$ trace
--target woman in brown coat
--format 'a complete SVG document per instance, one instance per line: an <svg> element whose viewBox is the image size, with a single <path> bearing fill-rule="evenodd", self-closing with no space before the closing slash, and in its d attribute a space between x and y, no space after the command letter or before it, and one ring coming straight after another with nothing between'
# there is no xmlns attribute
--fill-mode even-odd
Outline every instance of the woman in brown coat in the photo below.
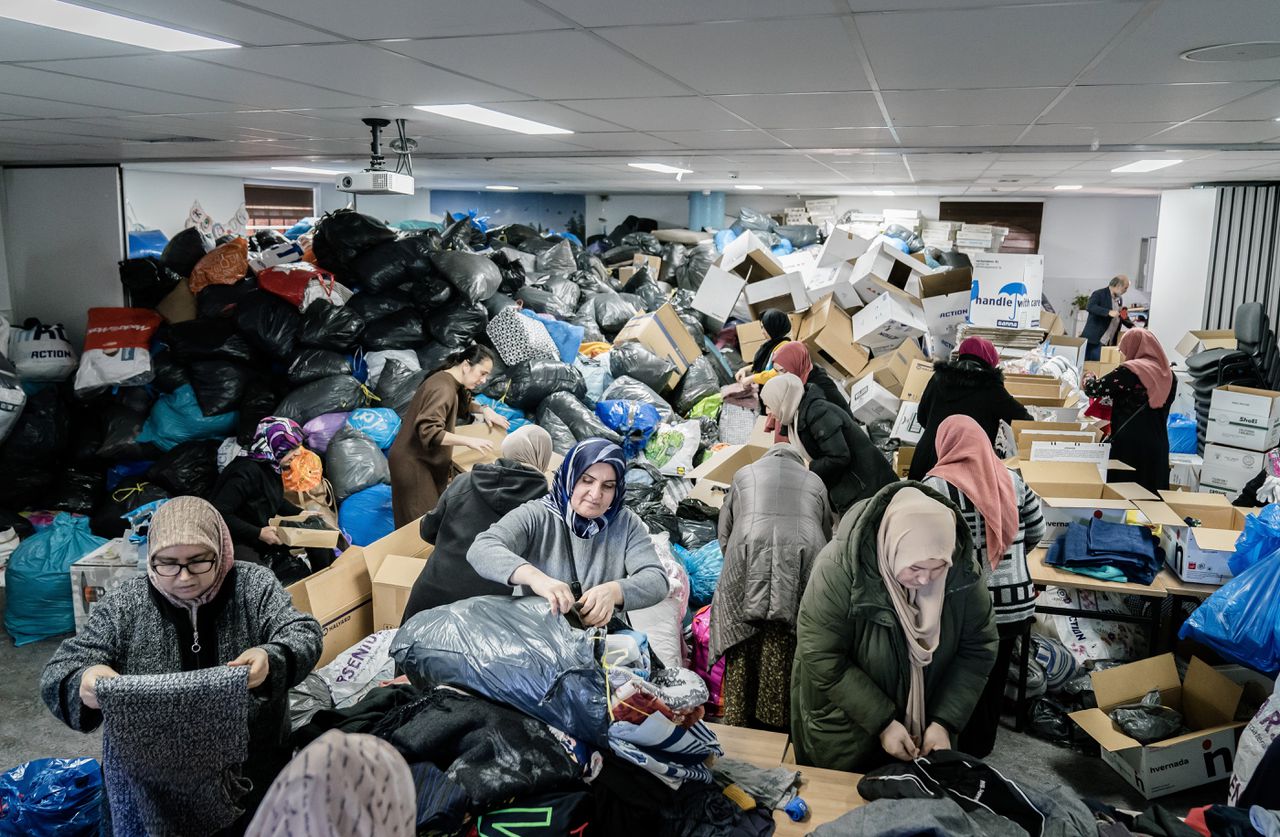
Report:
<svg viewBox="0 0 1280 837"><path fill-rule="evenodd" d="M494 366L492 350L474 343L452 357L446 367L425 380L401 416L401 428L389 452L394 517L396 527L404 526L434 509L454 472L451 449L456 446L468 447L483 453L490 453L494 447L490 441L453 433L460 408L481 415L489 426L508 427L507 420L488 407L481 407L472 400L471 393L485 384Z"/></svg>

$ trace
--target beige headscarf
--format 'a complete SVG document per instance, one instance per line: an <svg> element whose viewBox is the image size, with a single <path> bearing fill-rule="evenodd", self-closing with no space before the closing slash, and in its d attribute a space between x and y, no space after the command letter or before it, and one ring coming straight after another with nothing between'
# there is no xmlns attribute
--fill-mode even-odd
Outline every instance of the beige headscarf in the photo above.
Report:
<svg viewBox="0 0 1280 837"><path fill-rule="evenodd" d="M274 781L245 833L247 837L412 837L416 834L416 791L410 769L402 756L387 742L372 736L330 730L300 752Z"/></svg>
<svg viewBox="0 0 1280 837"><path fill-rule="evenodd" d="M154 588L171 603L180 608L193 609L209 602L217 595L234 562L234 547L228 527L218 510L205 500L194 496L180 496L164 502L152 515L148 536L148 576ZM152 561L159 552L174 546L200 546L221 559L212 572L216 574L213 584L199 596L193 599L181 599L168 594L159 580Z"/></svg>
<svg viewBox="0 0 1280 837"><path fill-rule="evenodd" d="M922 738L927 719L924 689L924 668L929 665L938 646L947 577L946 571L928 585L917 590L908 590L897 579L898 573L915 563L926 560L943 560L949 569L952 563L956 534L956 519L952 510L915 488L907 487L896 492L886 509L879 528L877 544L879 570L905 637L911 665L910 686L906 711L906 728L918 743Z"/></svg>
<svg viewBox="0 0 1280 837"><path fill-rule="evenodd" d="M804 458L806 462L811 459L801 441L798 429L795 425L799 407L805 393L805 385L795 374L779 374L766 383L761 391L761 399L776 417L775 442L789 442Z"/></svg>
<svg viewBox="0 0 1280 837"><path fill-rule="evenodd" d="M544 473L549 465L553 449L551 437L547 431L538 425L526 424L505 437L501 443L501 454L503 458L512 460Z"/></svg>

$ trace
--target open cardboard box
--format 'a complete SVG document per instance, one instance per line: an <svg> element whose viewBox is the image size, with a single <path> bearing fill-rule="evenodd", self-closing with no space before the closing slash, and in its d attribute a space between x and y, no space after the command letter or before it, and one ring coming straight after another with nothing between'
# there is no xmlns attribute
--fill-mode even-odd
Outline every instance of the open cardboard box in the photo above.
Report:
<svg viewBox="0 0 1280 837"><path fill-rule="evenodd" d="M829 294L811 306L800 326L799 339L806 344L815 355L844 371L846 376L856 378L866 366L869 358L868 352L853 340L852 319L836 303L833 295Z"/></svg>
<svg viewBox="0 0 1280 837"><path fill-rule="evenodd" d="M785 270L773 256L769 247L755 234L748 230L727 244L719 261L719 266L726 271L736 274L748 282L753 282L784 274Z"/></svg>
<svg viewBox="0 0 1280 837"><path fill-rule="evenodd" d="M674 388L689 368L701 355L699 347L671 304L666 302L654 312L637 315L628 322L614 339L614 345L632 341L640 343L656 355L671 362L676 367L667 380L667 388Z"/></svg>
<svg viewBox="0 0 1280 837"><path fill-rule="evenodd" d="M500 447L508 432L498 427L491 427L481 420L470 424L457 426L453 432L458 435L488 440L494 445L490 453L483 453L474 449L461 446L452 446L452 461L462 471L470 471L474 465L494 462L501 456Z"/></svg>
<svg viewBox="0 0 1280 837"><path fill-rule="evenodd" d="M801 274L796 271L760 281L748 283L745 289L746 300L753 316L760 317L768 309L775 308L788 313L803 311L810 307L808 292Z"/></svg>
<svg viewBox="0 0 1280 837"><path fill-rule="evenodd" d="M862 371L859 380L871 377L885 389L900 398L908 374L911 370L913 361L919 361L932 369L932 363L928 362L915 339L907 339L891 351L879 355L869 361Z"/></svg>
<svg viewBox="0 0 1280 837"><path fill-rule="evenodd" d="M1043 345L1045 355L1053 357L1063 357L1076 369L1081 369L1085 359L1086 342L1084 338L1061 335L1050 335Z"/></svg>
<svg viewBox="0 0 1280 837"><path fill-rule="evenodd" d="M1032 460L1032 447L1035 442L1065 442L1090 444L1099 442L1103 436L1098 430L1084 427L1081 422L1044 422L1017 420L1011 425L1018 450L1019 458L1024 461Z"/></svg>
<svg viewBox="0 0 1280 837"><path fill-rule="evenodd" d="M744 360L750 361L761 346L768 341L768 336L761 322L757 320L738 324L736 330L740 353ZM791 323L790 334L793 339L797 339L800 333L800 326L803 318L801 314L793 313L789 315Z"/></svg>
<svg viewBox="0 0 1280 837"><path fill-rule="evenodd" d="M1063 533L1071 522L1087 522L1093 518L1115 523L1124 523L1127 512L1133 509L1135 500L1155 500L1155 496L1135 483L1105 483L1096 465L1088 462L1034 461L1019 461L1018 466L1024 481L1041 499L1047 532L1044 540L1047 544Z"/></svg>
<svg viewBox="0 0 1280 837"><path fill-rule="evenodd" d="M854 340L873 352L892 351L905 340L921 338L926 333L927 327L923 309L918 300L904 292L892 287L886 287L874 300L859 311L852 318Z"/></svg>
<svg viewBox="0 0 1280 837"><path fill-rule="evenodd" d="M972 270L968 268L954 268L949 270L938 271L920 277L920 299L924 314L928 335L931 340L931 354L936 358L945 360L957 347L957 328L968 319L972 280Z"/></svg>
<svg viewBox="0 0 1280 837"><path fill-rule="evenodd" d="M335 548L338 544L341 532L334 530L322 530L285 526L280 525L288 521L302 521L320 514L316 512L304 511L297 515L272 517L269 521L269 525L275 528L278 536L283 544L292 547Z"/></svg>
<svg viewBox="0 0 1280 837"><path fill-rule="evenodd" d="M739 276L713 264L708 270L690 306L718 324L723 324L730 318L746 285L746 281Z"/></svg>
<svg viewBox="0 0 1280 837"><path fill-rule="evenodd" d="M1067 336L1067 331L1060 317L1053 313L1042 309L1040 317L1040 328L1044 330L1049 336Z"/></svg>
<svg viewBox="0 0 1280 837"><path fill-rule="evenodd" d="M930 269L922 262L911 257L892 245L882 241L878 244L873 245L857 258L850 276L854 288L862 302L868 304L891 288L912 293L918 292L922 275L930 273Z"/></svg>
<svg viewBox="0 0 1280 837"><path fill-rule="evenodd" d="M1071 396L1064 388L1061 382L1049 376L1029 376L1007 375L1005 382L1006 389L1017 401L1025 406L1064 407L1070 406Z"/></svg>
<svg viewBox="0 0 1280 837"><path fill-rule="evenodd" d="M1220 584L1233 577L1228 562L1235 552L1235 542L1243 530L1246 513L1232 505L1224 495L1209 492L1161 491L1159 501L1138 502L1137 507L1151 522L1161 526L1161 542L1168 566L1181 580L1192 583ZM1201 520L1201 526L1193 527L1184 522L1187 516Z"/></svg>
<svg viewBox="0 0 1280 837"><path fill-rule="evenodd" d="M1101 746L1101 758L1147 799L1229 778L1232 772L1238 731L1245 723L1233 720L1244 688L1197 658L1192 658L1184 681L1180 681L1173 654L1164 655L1092 673L1091 678L1098 707L1070 714L1071 719ZM1137 703L1152 689L1160 690L1162 704L1182 713L1186 725L1192 732L1144 745L1124 734L1106 713L1117 707Z"/></svg>
<svg viewBox="0 0 1280 837"><path fill-rule="evenodd" d="M827 238L815 267L824 268L835 267L841 263L855 261L866 252L870 246L870 241L864 239L847 229L837 226Z"/></svg>
<svg viewBox="0 0 1280 837"><path fill-rule="evenodd" d="M1232 350L1238 348L1234 330L1194 330L1189 332L1175 345L1175 351L1184 357L1188 358L1197 353L1209 349L1220 348Z"/></svg>
<svg viewBox="0 0 1280 837"><path fill-rule="evenodd" d="M739 469L760 459L772 443L771 436L768 445L752 443L737 445L730 445L714 452L709 458L688 474L687 478L701 484L703 480L728 486Z"/></svg>
<svg viewBox="0 0 1280 837"><path fill-rule="evenodd" d="M434 547L422 539L420 533L420 518L364 548L363 555L371 584L373 631L400 627L403 612L413 585L424 567Z"/></svg>

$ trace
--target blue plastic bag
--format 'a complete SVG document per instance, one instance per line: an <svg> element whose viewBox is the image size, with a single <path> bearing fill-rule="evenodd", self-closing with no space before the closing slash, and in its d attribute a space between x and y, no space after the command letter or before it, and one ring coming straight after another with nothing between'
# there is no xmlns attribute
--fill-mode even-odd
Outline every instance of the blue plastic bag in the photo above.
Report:
<svg viewBox="0 0 1280 837"><path fill-rule="evenodd" d="M63 759L47 758L30 761L0 774L0 835L19 837L87 837L99 834L102 796L102 776L98 760L90 758Z"/></svg>
<svg viewBox="0 0 1280 837"><path fill-rule="evenodd" d="M1193 639L1207 645L1224 657L1274 677L1280 670L1280 549L1271 553L1228 581L1200 605L1184 623L1179 633L1179 639Z"/></svg>
<svg viewBox="0 0 1280 837"><path fill-rule="evenodd" d="M75 630L70 568L73 563L108 542L91 534L89 518L65 513L57 514L50 526L23 541L13 553L6 569L6 609L3 624L18 647Z"/></svg>
<svg viewBox="0 0 1280 837"><path fill-rule="evenodd" d="M581 326L561 321L549 315L540 315L527 309L520 309L520 314L538 321L543 324L557 348L562 362L572 365L577 358L578 352L585 335L585 329Z"/></svg>
<svg viewBox="0 0 1280 837"><path fill-rule="evenodd" d="M388 408L361 408L352 412L347 420L347 424L367 435L385 452L391 447L401 427L401 419L395 411Z"/></svg>
<svg viewBox="0 0 1280 837"><path fill-rule="evenodd" d="M238 421L238 412L231 412L213 416L204 416L191 385L185 384L172 393L163 394L158 398L137 439L138 444L150 442L165 451L170 450L183 442L207 439L221 439L235 434Z"/></svg>
<svg viewBox="0 0 1280 837"><path fill-rule="evenodd" d="M596 403L595 412L604 424L622 436L624 456L629 459L633 458L641 452L656 429L661 422L661 418L655 407L651 404L629 400L609 400Z"/></svg>
<svg viewBox="0 0 1280 837"><path fill-rule="evenodd" d="M739 233L730 228L725 228L718 231L714 237L714 242L717 252L723 252L728 244L738 237Z"/></svg>
<svg viewBox="0 0 1280 837"><path fill-rule="evenodd" d="M1185 414L1170 414L1167 423L1167 430L1170 454L1196 454L1198 446L1197 425L1195 418Z"/></svg>
<svg viewBox="0 0 1280 837"><path fill-rule="evenodd" d="M353 494L341 503L339 511L339 527L353 546L366 546L392 533L395 529L392 505L392 487L385 484L378 484Z"/></svg>
<svg viewBox="0 0 1280 837"><path fill-rule="evenodd" d="M793 253L795 249L794 245L788 239L782 238L779 243L771 248L772 254L776 256L784 256Z"/></svg>
<svg viewBox="0 0 1280 837"><path fill-rule="evenodd" d="M128 258L133 259L149 257L160 258L168 242L168 238L162 231L153 229L132 231L127 232L127 246Z"/></svg>
<svg viewBox="0 0 1280 837"><path fill-rule="evenodd" d="M1280 505L1272 504L1264 507L1259 514L1250 513L1246 518L1243 533L1236 539L1235 552L1228 562L1233 575L1237 576L1266 556L1280 548Z"/></svg>
<svg viewBox="0 0 1280 837"><path fill-rule="evenodd" d="M498 401L488 396L478 394L472 397L475 402L490 408L507 419L509 423L508 433L513 432L523 426L531 423L525 414L519 410L503 402Z"/></svg>
<svg viewBox="0 0 1280 837"><path fill-rule="evenodd" d="M300 220L288 229L284 231L283 235L290 241L296 240L304 234L310 232L315 226L317 218L313 217L308 217Z"/></svg>
<svg viewBox="0 0 1280 837"><path fill-rule="evenodd" d="M723 568L724 560L718 540L713 540L692 551L684 550L682 546L677 554L683 559L690 581L690 602L698 607L711 603Z"/></svg>

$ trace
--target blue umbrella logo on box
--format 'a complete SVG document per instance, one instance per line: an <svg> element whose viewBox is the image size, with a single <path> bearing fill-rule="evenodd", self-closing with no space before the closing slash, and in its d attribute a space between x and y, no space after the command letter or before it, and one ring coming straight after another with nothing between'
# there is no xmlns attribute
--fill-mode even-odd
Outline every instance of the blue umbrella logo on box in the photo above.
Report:
<svg viewBox="0 0 1280 837"><path fill-rule="evenodd" d="M990 306L1005 310L997 317L996 326L1003 328L1023 328L1018 319L1019 308L1028 304L1029 290L1024 282L1010 282L1001 287L996 296L990 297L981 297L979 279L973 279L971 287L970 310L969 323L973 322L972 312L974 305Z"/></svg>

